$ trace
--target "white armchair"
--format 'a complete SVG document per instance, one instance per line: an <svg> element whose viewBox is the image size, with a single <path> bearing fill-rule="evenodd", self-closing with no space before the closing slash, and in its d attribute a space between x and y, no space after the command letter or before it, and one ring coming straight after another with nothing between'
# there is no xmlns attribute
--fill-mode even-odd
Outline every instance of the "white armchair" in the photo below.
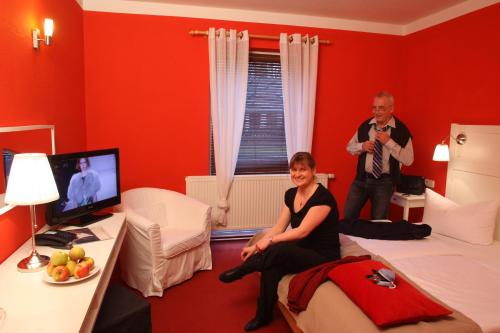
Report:
<svg viewBox="0 0 500 333"><path fill-rule="evenodd" d="M197 270L209 270L213 267L210 246L210 206L176 192L157 188L137 188L122 192L122 203L118 209L126 213L127 231L120 255L120 266L122 278L130 286L138 290L145 296L162 296L164 289L189 279Z"/></svg>

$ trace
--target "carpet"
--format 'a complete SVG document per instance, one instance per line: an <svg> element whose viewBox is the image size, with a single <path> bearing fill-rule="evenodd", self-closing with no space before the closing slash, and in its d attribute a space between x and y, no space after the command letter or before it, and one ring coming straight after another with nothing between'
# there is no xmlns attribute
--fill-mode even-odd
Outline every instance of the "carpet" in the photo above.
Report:
<svg viewBox="0 0 500 333"><path fill-rule="evenodd" d="M213 271L199 271L189 280L165 290L163 298L149 297L153 327L153 333L165 332L170 333L212 332L225 333L243 332L243 325L254 317L259 288L259 276L256 272L230 284L225 284L219 281L218 277L220 273L239 264L240 260L240 251L247 241L222 241L211 243L213 262ZM276 308L274 321L269 325L257 331L263 333L269 332L276 333L290 333L291 331L279 310Z"/></svg>

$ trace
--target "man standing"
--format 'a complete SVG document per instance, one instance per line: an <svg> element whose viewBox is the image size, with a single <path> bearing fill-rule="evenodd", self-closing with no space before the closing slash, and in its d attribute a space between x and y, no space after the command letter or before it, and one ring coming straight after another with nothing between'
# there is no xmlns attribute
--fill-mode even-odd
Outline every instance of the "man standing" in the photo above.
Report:
<svg viewBox="0 0 500 333"><path fill-rule="evenodd" d="M383 91L375 95L372 110L374 116L361 124L347 146L347 151L353 155L358 155L358 159L356 177L351 186L345 206L344 215L345 219L357 219L362 208L369 198L371 202L371 219L387 219L391 197L395 186L399 180L401 163L407 166L412 164L414 159L411 135L408 129L400 120L393 116L394 98L390 93Z"/></svg>

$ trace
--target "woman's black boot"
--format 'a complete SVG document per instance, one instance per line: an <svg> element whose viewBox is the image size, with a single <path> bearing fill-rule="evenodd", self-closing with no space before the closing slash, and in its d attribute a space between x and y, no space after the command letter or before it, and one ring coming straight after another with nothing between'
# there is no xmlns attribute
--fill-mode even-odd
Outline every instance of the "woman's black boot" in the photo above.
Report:
<svg viewBox="0 0 500 333"><path fill-rule="evenodd" d="M266 326L272 322L273 318L273 313L271 309L275 306L268 307L261 296L257 301L257 305L256 314L254 318L247 323L244 327L244 331L252 331L260 329L262 327Z"/></svg>
<svg viewBox="0 0 500 333"><path fill-rule="evenodd" d="M265 326L271 323L272 319L264 319L258 316L251 320L244 326L244 330L247 331L253 331Z"/></svg>
<svg viewBox="0 0 500 333"><path fill-rule="evenodd" d="M261 264L263 255L258 252L250 257L246 260L240 265L224 272L219 275L219 280L225 283L230 283L242 278L244 276L253 272L258 271Z"/></svg>

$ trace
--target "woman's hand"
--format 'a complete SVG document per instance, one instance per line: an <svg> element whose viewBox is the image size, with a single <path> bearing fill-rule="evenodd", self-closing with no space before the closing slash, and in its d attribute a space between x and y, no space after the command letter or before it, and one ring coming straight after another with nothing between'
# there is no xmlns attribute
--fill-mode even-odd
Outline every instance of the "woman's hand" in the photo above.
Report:
<svg viewBox="0 0 500 333"><path fill-rule="evenodd" d="M257 252L257 250L256 245L251 245L253 246L244 247L242 250L240 255L242 260L244 261L250 256Z"/></svg>
<svg viewBox="0 0 500 333"><path fill-rule="evenodd" d="M258 252L263 252L271 245L272 241L272 237L263 237L255 244L251 246L244 247L242 250L240 255L242 260L244 261L250 256Z"/></svg>
<svg viewBox="0 0 500 333"><path fill-rule="evenodd" d="M263 252L272 244L272 237L262 237L256 244L256 250L259 250Z"/></svg>

